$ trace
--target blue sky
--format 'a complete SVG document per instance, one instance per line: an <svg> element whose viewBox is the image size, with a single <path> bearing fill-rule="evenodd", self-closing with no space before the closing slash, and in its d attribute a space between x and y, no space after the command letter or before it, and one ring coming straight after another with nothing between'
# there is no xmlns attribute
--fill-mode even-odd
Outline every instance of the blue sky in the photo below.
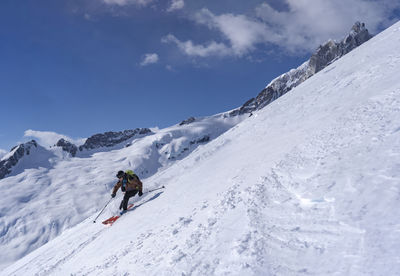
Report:
<svg viewBox="0 0 400 276"><path fill-rule="evenodd" d="M30 139L57 133L76 139L107 131L116 131L141 127L167 127L191 116L206 116L236 108L259 93L272 79L304 62L318 45L329 39L341 39L357 20L364 22L372 33L377 33L400 19L399 1L345 0L287 0L283 1L231 0L54 0L26 1L2 0L0 4L0 91L1 95L0 118L0 154L20 142Z"/></svg>

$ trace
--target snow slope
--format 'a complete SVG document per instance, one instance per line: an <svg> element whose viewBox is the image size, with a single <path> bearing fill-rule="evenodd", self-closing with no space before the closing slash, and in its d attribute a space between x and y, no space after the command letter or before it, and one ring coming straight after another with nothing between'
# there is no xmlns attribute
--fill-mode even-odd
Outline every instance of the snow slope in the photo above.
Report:
<svg viewBox="0 0 400 276"><path fill-rule="evenodd" d="M396 275L400 274L400 261L398 256L400 241L400 84L398 76L400 65L400 23L397 23L317 74L268 106L206 145L195 150L187 157L146 179L144 185L149 188L165 185L166 190L146 194L141 198L132 199L137 208L123 216L111 228L92 222L96 214L72 228L2 271L0 275ZM108 157L117 162L120 151L90 159L94 169ZM119 200L114 200L104 214L104 218L116 211ZM79 177L71 170L67 173ZM117 164L109 172L117 169Z"/></svg>
<svg viewBox="0 0 400 276"><path fill-rule="evenodd" d="M81 152L74 158L56 146L50 149L39 146L32 148L30 154L22 158L12 170L12 175L0 181L0 193L3 197L0 201L0 245L3 250L0 251L0 268L9 265L57 236L67 229L84 220L101 209L110 197L112 188L116 181L115 175L118 170L132 169L143 179L182 159L195 149L213 139L248 116L231 118L220 114L213 116L200 118L188 125L178 125L159 130L154 129L154 134L139 138L135 137L113 147ZM115 209L119 204L116 199L109 207Z"/></svg>

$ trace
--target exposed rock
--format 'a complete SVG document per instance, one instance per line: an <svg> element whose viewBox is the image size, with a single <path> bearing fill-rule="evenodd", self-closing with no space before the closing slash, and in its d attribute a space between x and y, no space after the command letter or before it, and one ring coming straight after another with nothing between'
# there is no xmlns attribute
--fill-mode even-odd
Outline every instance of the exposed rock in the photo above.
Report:
<svg viewBox="0 0 400 276"><path fill-rule="evenodd" d="M210 136L208 135L204 135L203 137L196 140L190 141L191 146L192 145L195 144L205 143L210 141Z"/></svg>
<svg viewBox="0 0 400 276"><path fill-rule="evenodd" d="M352 28L350 32L342 41L336 42L331 40L322 46L320 46L317 50L311 57L309 63L310 70L312 74L320 71L328 65L337 59L346 54L352 50L368 40L372 37L366 28L364 23L356 22Z"/></svg>
<svg viewBox="0 0 400 276"><path fill-rule="evenodd" d="M194 117L191 117L187 119L182 121L179 125L182 126L182 125L186 125L192 123L196 120Z"/></svg>
<svg viewBox="0 0 400 276"><path fill-rule="evenodd" d="M104 147L111 147L118 144L123 142L135 136L146 135L152 133L150 129L146 128L137 128L133 130L127 130L120 132L108 132L100 134L96 134L88 138L83 145L79 147L80 152L85 149L88 150Z"/></svg>
<svg viewBox="0 0 400 276"><path fill-rule="evenodd" d="M338 42L331 40L319 47L309 60L296 69L293 69L275 79L266 87L261 91L257 97L249 100L239 108L232 111L229 115L232 116L248 113L261 109L303 82L307 79L323 69L333 62L370 39L372 36L365 27L364 23L356 22L349 33L342 41Z"/></svg>
<svg viewBox="0 0 400 276"><path fill-rule="evenodd" d="M0 162L0 179L3 179L7 174L11 173L11 171L12 167L16 165L20 159L24 157L25 155L29 155L31 151L32 146L33 147L37 148L38 146L37 142L34 140L32 140L28 142L15 147L10 151L10 156L1 161Z"/></svg>
<svg viewBox="0 0 400 276"><path fill-rule="evenodd" d="M58 147L61 147L62 149L63 150L70 153L73 157L75 156L78 149L78 147L70 142L62 138L56 143L57 148Z"/></svg>

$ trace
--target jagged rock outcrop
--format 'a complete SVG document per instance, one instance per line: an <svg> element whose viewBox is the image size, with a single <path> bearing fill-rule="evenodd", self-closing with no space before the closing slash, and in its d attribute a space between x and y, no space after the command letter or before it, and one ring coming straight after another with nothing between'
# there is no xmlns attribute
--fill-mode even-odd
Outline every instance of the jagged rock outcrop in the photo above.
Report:
<svg viewBox="0 0 400 276"><path fill-rule="evenodd" d="M190 141L190 145L196 144L200 144L209 142L210 140L210 136L208 135L204 135L204 136L195 140Z"/></svg>
<svg viewBox="0 0 400 276"><path fill-rule="evenodd" d="M85 149L90 150L103 147L111 147L118 144L123 142L135 136L146 135L152 133L151 129L145 128L137 128L133 130L127 130L120 132L106 132L101 134L97 134L92 136L87 139L83 145L79 147L80 152Z"/></svg>
<svg viewBox="0 0 400 276"><path fill-rule="evenodd" d="M179 125L182 126L182 125L186 125L192 123L196 120L194 117L191 117L187 119L182 121Z"/></svg>
<svg viewBox="0 0 400 276"><path fill-rule="evenodd" d="M317 51L312 55L309 61L309 65L311 73L314 74L322 70L328 65L334 61L362 44L368 40L372 37L366 28L364 23L356 22L352 28L349 34L340 42L336 42L331 40L319 47Z"/></svg>
<svg viewBox="0 0 400 276"><path fill-rule="evenodd" d="M57 148L58 147L59 147L63 148L61 149L71 154L71 156L75 157L77 150L78 152L78 147L70 142L62 138L56 143Z"/></svg>
<svg viewBox="0 0 400 276"><path fill-rule="evenodd" d="M7 154L1 162L0 160L0 179L2 179L11 172L12 167L16 165L20 159L24 157L25 155L29 155L31 151L32 147L38 148L38 143L34 140L32 140L28 142L20 145L13 148L8 155Z"/></svg>
<svg viewBox="0 0 400 276"><path fill-rule="evenodd" d="M275 79L271 82L259 93L257 97L249 100L239 108L229 113L230 116L234 116L252 112L261 109L303 82L307 79L323 69L336 60L362 44L371 38L372 36L366 28L364 23L356 22L349 33L342 41L338 42L331 40L320 46L307 62L303 63L300 67L291 70Z"/></svg>

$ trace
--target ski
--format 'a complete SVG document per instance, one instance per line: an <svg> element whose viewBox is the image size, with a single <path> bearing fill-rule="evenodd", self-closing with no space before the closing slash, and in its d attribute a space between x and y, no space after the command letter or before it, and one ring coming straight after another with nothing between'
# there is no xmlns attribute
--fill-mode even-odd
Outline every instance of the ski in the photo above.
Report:
<svg viewBox="0 0 400 276"><path fill-rule="evenodd" d="M120 215L113 216L109 218L102 222L105 225L111 226L117 219L121 217L122 214ZM129 210L135 205L133 204L129 204L127 208L127 210Z"/></svg>

